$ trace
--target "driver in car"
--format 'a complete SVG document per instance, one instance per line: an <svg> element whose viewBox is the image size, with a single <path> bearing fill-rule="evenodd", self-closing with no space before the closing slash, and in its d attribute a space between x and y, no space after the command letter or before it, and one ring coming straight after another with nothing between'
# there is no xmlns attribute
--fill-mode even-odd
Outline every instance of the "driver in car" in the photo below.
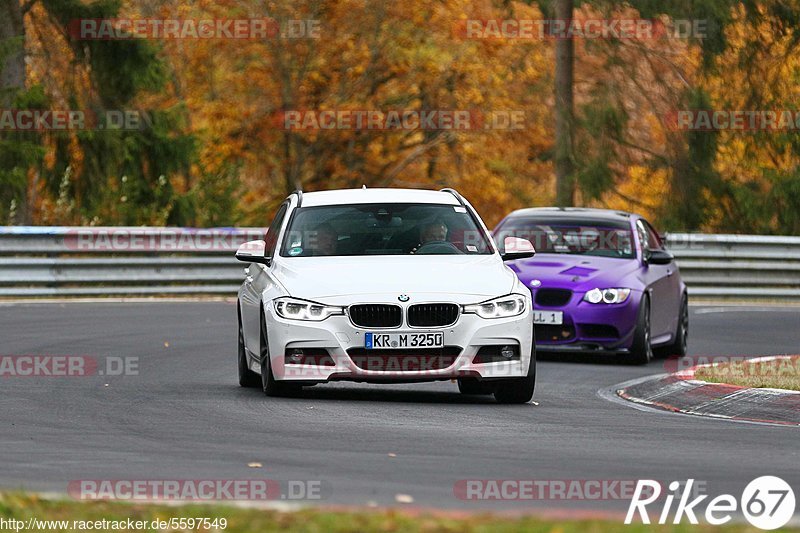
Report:
<svg viewBox="0 0 800 533"><path fill-rule="evenodd" d="M412 254L416 253L419 249L426 245L437 243L447 243L448 226L440 219L435 219L422 224L420 231L420 242L410 250L411 255Z"/></svg>

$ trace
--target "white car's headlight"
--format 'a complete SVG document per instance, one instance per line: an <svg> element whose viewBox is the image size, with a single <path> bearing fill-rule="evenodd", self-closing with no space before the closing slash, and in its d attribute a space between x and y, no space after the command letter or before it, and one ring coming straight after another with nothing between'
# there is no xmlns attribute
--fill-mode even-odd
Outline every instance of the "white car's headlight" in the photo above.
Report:
<svg viewBox="0 0 800 533"><path fill-rule="evenodd" d="M583 300L590 303L595 304L603 303L606 304L616 304L625 302L629 296L632 289L626 288L606 288L604 289L596 288L587 292L584 296Z"/></svg>
<svg viewBox="0 0 800 533"><path fill-rule="evenodd" d="M487 319L496 318L504 318L516 316L522 314L525 310L525 297L517 294L511 294L476 304L466 305L463 308L463 313L471 313Z"/></svg>
<svg viewBox="0 0 800 533"><path fill-rule="evenodd" d="M342 307L336 306L329 306L324 304L287 297L279 298L274 301L274 307L277 314L281 317L286 319L310 321L321 321L333 315L343 315L344 311Z"/></svg>

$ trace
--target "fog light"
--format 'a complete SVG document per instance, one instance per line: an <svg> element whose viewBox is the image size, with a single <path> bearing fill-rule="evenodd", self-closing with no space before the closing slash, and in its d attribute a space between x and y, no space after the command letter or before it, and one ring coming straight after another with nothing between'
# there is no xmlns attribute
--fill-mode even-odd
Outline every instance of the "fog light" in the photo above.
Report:
<svg viewBox="0 0 800 533"><path fill-rule="evenodd" d="M291 349L288 354L288 363L298 364L303 361L304 353L302 349Z"/></svg>
<svg viewBox="0 0 800 533"><path fill-rule="evenodd" d="M504 358L508 359L512 359L515 355L515 351L513 346L502 346L500 351L500 355Z"/></svg>

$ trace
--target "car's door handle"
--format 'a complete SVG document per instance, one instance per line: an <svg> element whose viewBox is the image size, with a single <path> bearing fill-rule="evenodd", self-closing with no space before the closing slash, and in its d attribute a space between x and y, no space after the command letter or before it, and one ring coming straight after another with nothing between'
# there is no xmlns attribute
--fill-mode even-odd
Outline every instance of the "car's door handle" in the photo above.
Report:
<svg viewBox="0 0 800 533"><path fill-rule="evenodd" d="M671 276L673 273L674 272L670 269L668 269L667 272L667 276Z"/></svg>

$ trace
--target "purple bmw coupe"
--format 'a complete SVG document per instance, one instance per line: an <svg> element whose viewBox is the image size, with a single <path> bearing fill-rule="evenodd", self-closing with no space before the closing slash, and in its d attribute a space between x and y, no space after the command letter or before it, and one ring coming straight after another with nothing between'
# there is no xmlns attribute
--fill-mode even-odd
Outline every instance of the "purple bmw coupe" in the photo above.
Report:
<svg viewBox="0 0 800 533"><path fill-rule="evenodd" d="M499 223L493 233L498 244L510 236L529 240L536 249L536 257L507 263L532 292L535 314L535 334L537 349L544 352L598 352L621 356L631 363L645 364L653 358L654 350L665 355L686 355L688 327L688 300L685 286L673 257L666 251L660 236L643 217L630 213L586 208L533 208L514 211Z"/></svg>

